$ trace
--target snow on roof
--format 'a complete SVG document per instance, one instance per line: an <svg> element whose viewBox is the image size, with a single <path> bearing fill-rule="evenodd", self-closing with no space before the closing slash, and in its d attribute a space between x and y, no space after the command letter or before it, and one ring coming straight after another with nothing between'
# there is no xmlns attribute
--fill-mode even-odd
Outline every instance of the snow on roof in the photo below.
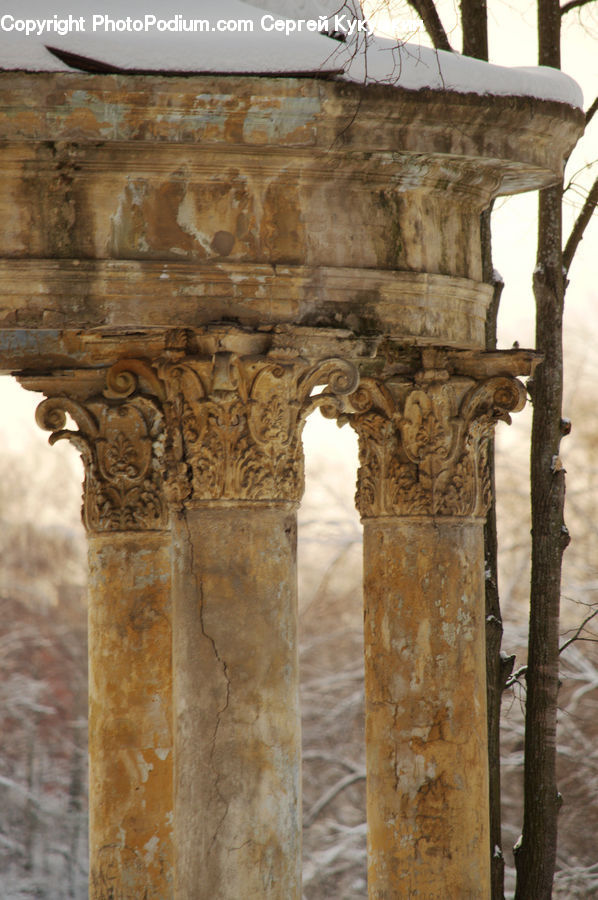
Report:
<svg viewBox="0 0 598 900"><path fill-rule="evenodd" d="M338 0L270 0L244 0L184 0L159 9L144 0L107 0L96 7L92 1L55 0L50 11L46 0L25 0L0 14L0 68L34 71L68 70L68 66L46 50L46 45L101 61L115 67L139 71L258 74L270 75L332 73L345 80L363 84L382 83L413 90L425 88L483 94L526 96L558 101L581 108L584 95L575 81L563 73L544 67L502 67L451 53L380 38L359 30L360 19L348 13L339 21L330 13L328 28L347 33L343 42L319 33L318 14L324 17L338 5ZM294 6L295 10L290 26L279 25Z"/></svg>

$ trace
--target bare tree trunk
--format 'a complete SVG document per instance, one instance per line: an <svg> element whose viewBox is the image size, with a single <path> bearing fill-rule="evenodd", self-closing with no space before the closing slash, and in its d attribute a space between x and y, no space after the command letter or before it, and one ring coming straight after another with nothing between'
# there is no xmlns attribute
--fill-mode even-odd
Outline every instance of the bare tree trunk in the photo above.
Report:
<svg viewBox="0 0 598 900"><path fill-rule="evenodd" d="M562 319L564 290L561 247L561 219L562 187L543 190L540 197L538 260L534 283L537 313L536 346L545 356L535 375L533 389L534 408L531 453L532 543L532 563L527 683L524 783L524 818L522 841L516 853L517 881L516 900L550 900L556 862L557 820L560 801L556 785L556 733L559 678L559 623L561 564L568 537L563 518L565 479L558 455L561 436L562 368Z"/></svg>
<svg viewBox="0 0 598 900"><path fill-rule="evenodd" d="M434 0L408 0L408 2L422 20L435 48L440 50L451 51L451 46L435 5Z"/></svg>
<svg viewBox="0 0 598 900"><path fill-rule="evenodd" d="M486 0L460 0L463 41L462 51L464 55L488 61L489 56L487 18L487 5Z"/></svg>
<svg viewBox="0 0 598 900"><path fill-rule="evenodd" d="M494 439L492 439L489 455L489 462L492 491L492 500L484 530L485 567L486 649L488 738L490 827L491 900L504 900L504 860L502 852L501 785L500 758L500 723L501 701L507 679L513 669L514 657L502 657L501 649L503 631L498 588L498 546L496 521ZM497 341L497 319L503 284L493 270L491 232L491 207L481 215L481 238L483 281L493 285L493 297L487 312L485 328L485 345L488 350L495 350ZM463 38L463 54L488 61L487 0L460 0Z"/></svg>
<svg viewBox="0 0 598 900"><path fill-rule="evenodd" d="M559 621L562 554L569 541L563 517L565 488L564 470L559 461L559 447L562 434L561 416L563 373L562 332L564 288L562 245L562 184L540 191L537 264L534 276L534 291L536 303L536 347L545 356L535 375L532 394L534 406L531 452L532 560L528 656L524 780L524 812L523 833L516 854L517 881L516 900L550 900L556 864L557 822L560 799L556 784L556 737L559 678ZM539 63L560 67L560 12L558 0L538 0Z"/></svg>
<svg viewBox="0 0 598 900"><path fill-rule="evenodd" d="M496 517L494 443L492 438L489 455L492 499L484 530L485 573L486 648L487 705L490 812L491 894L492 900L504 900L504 860L502 852L501 782L500 757L500 724L501 702L507 679L512 671L515 658L501 655L501 648L503 632L498 585L498 547ZM486 317L486 349L495 349L497 341L497 317L503 284L493 273L490 231L490 221L491 209L481 216L482 251L484 280L493 285L493 297Z"/></svg>

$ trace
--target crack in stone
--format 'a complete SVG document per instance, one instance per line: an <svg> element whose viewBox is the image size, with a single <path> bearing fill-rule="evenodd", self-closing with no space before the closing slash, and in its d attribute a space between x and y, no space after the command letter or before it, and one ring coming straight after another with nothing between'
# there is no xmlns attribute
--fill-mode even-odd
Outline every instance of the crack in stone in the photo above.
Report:
<svg viewBox="0 0 598 900"><path fill-rule="evenodd" d="M227 849L229 853L237 852L247 846L255 843L253 839L248 839L237 846L232 846Z"/></svg>
<svg viewBox="0 0 598 900"><path fill-rule="evenodd" d="M226 696L224 705L217 712L215 725L211 741L212 745L210 756L210 760L212 760L218 733L223 715L229 707L231 683L228 673L228 666L221 656L217 648L214 638L205 631L204 618L203 585L201 578L196 575L196 580L199 604L199 616L202 634L211 644L215 656L222 669L226 683Z"/></svg>
<svg viewBox="0 0 598 900"><path fill-rule="evenodd" d="M224 812L216 826L210 846L214 845L221 827L228 814L229 808L229 802L220 790L219 785L221 774L214 765L213 759L218 733L222 718L229 706L231 687L231 683L228 673L228 666L219 653L214 638L206 632L204 620L204 608L203 581L195 566L195 559L194 548L187 519L183 517L187 534L187 542L189 547L191 570L194 574L199 610L199 619L202 635L211 645L216 659L222 669L226 684L226 696L224 705L217 711L215 724L211 740L211 747L209 759L210 765L214 772L214 788L219 800L225 807Z"/></svg>
<svg viewBox="0 0 598 900"><path fill-rule="evenodd" d="M394 790L397 795L399 791L398 758L399 754L399 744L396 737L398 712L398 705L395 703L393 713L393 764L395 781L394 782Z"/></svg>

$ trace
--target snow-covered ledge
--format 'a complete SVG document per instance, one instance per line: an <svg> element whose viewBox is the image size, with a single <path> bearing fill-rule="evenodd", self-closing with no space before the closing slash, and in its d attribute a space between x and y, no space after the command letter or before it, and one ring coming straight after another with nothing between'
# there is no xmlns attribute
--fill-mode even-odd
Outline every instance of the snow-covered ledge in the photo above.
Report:
<svg viewBox="0 0 598 900"><path fill-rule="evenodd" d="M481 280L479 213L499 194L534 189L553 183L582 128L583 114L562 100L364 84L339 76L200 75L190 76L11 72L1 73L0 369L48 396L38 419L54 436L74 439L86 462L84 517L90 536L90 717L92 893L203 900L300 898L299 743L295 633L295 511L302 490L301 426L314 406L346 416L361 437L359 503L365 526L370 896L488 897L482 527L488 497L484 450L492 423L521 406L524 395L514 376L531 371L533 353L483 353L484 318L491 291ZM67 413L79 431L64 431Z"/></svg>

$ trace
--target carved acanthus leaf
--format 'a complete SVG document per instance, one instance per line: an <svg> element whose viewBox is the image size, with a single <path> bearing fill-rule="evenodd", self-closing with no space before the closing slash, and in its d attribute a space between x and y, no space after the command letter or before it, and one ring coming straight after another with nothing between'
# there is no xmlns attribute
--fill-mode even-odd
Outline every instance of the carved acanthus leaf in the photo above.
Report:
<svg viewBox="0 0 598 900"><path fill-rule="evenodd" d="M87 529L92 532L133 531L159 530L167 526L168 514L162 487L162 459L164 452L163 416L154 399L139 393L137 375L143 370L148 375L147 366L137 361L122 361L107 373L105 392L81 403L63 396L52 396L37 406L36 419L40 427L52 432L49 439L52 444L61 439L68 439L81 453L85 468L82 516ZM67 429L67 415L77 424L78 430Z"/></svg>
<svg viewBox="0 0 598 900"><path fill-rule="evenodd" d="M341 360L330 359L313 366L296 353L273 353L269 356L243 357L224 351L209 358L183 358L160 363L159 374L166 387L165 410L171 435L179 434L181 439L172 441L172 466L177 467L179 497L195 500L299 500L303 491L303 461L301 434L305 418L316 406L339 409L339 396L350 393L358 384L356 368ZM317 385L324 385L324 390L314 396Z"/></svg>
<svg viewBox="0 0 598 900"><path fill-rule="evenodd" d="M525 387L515 379L507 376L490 378L476 383L464 378L449 378L446 372L421 373L410 383L386 383L373 379L363 379L359 389L348 399L346 416L359 435L360 459L356 500L361 516L485 516L490 502L490 479L488 469L488 443L493 425L500 419L510 421L509 413L521 409L525 402Z"/></svg>

